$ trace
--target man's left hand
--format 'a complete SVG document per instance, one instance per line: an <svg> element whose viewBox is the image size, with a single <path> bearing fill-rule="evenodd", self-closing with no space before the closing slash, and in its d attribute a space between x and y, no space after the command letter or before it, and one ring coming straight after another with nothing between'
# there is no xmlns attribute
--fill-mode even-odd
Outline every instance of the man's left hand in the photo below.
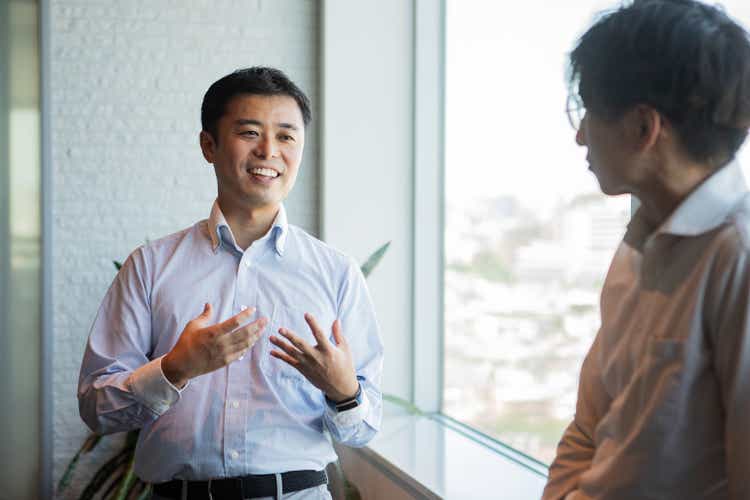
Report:
<svg viewBox="0 0 750 500"><path fill-rule="evenodd" d="M319 326L315 318L310 314L305 314L305 318L317 342L316 346L312 346L289 329L281 328L278 331L287 341L275 336L270 337L271 342L282 351L273 350L271 355L287 363L295 368L315 386L325 393L328 398L336 403L356 396L359 387L350 349L341 329L341 325L338 319L331 325L335 344L331 343L327 336Z"/></svg>

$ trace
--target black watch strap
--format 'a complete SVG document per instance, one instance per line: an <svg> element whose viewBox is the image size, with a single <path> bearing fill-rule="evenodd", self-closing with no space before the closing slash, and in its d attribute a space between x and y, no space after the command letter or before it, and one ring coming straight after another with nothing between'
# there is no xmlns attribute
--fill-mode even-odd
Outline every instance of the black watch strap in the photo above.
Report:
<svg viewBox="0 0 750 500"><path fill-rule="evenodd" d="M335 402L331 400L326 396L326 400L329 405L338 412L349 410L355 408L360 405L360 402L362 393L362 389L360 384L358 384L358 389L356 393L353 397L347 399L339 402Z"/></svg>

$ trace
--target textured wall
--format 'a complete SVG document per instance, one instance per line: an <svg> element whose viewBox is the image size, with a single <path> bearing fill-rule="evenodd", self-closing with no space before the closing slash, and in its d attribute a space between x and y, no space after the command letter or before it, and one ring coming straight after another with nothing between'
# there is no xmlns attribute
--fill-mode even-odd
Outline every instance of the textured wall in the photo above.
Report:
<svg viewBox="0 0 750 500"><path fill-rule="evenodd" d="M88 330L100 301L114 274L112 259L123 259L146 238L155 238L179 230L208 215L216 191L212 168L203 160L198 146L199 112L202 95L214 80L239 67L262 64L280 67L308 93L317 112L318 50L318 4L312 0L179 0L78 1L51 0L51 103L50 112L53 183L53 215L54 482L58 480L65 466L88 432L78 416L76 389L79 366ZM306 155L297 185L287 204L291 221L316 234L318 215L318 183L316 121L308 132ZM85 458L74 485L63 497L74 498L93 467L116 442L110 438L99 452Z"/></svg>

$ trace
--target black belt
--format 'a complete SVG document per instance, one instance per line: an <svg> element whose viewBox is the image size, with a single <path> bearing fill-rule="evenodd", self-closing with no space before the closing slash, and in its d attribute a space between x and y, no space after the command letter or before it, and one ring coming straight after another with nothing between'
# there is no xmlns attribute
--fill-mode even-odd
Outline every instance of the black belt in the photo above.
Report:
<svg viewBox="0 0 750 500"><path fill-rule="evenodd" d="M273 473L262 475L251 475L228 478L214 479L210 481L210 492L215 500L236 500L270 496L275 497L277 492L276 485L276 477ZM325 470L318 471L310 470L285 472L281 474L282 480L283 493L294 492L326 484L328 480ZM174 480L153 485L153 492L160 496L181 500L183 480ZM209 481L187 481L187 500L209 499Z"/></svg>

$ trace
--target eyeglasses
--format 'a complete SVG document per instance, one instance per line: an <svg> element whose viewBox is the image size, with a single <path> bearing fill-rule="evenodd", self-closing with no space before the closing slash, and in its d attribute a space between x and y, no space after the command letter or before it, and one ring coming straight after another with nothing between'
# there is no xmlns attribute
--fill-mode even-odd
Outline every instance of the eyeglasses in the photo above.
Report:
<svg viewBox="0 0 750 500"><path fill-rule="evenodd" d="M586 111L584 104L579 95L574 93L568 94L566 105L566 115L571 126L575 131L579 130Z"/></svg>

